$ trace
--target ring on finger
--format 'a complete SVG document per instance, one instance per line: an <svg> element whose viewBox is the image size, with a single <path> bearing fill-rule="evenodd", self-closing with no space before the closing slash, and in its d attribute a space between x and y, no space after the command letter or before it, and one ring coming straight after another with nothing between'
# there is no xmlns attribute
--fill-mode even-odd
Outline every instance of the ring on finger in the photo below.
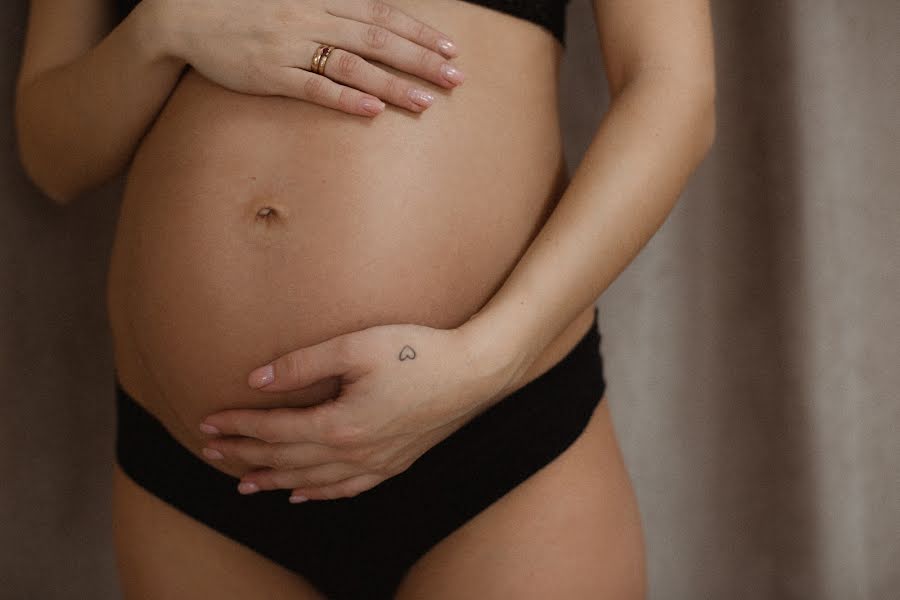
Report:
<svg viewBox="0 0 900 600"><path fill-rule="evenodd" d="M310 64L310 70L314 73L323 75L327 60L332 52L335 48L335 46L326 44L320 44L314 53L313 57Z"/></svg>

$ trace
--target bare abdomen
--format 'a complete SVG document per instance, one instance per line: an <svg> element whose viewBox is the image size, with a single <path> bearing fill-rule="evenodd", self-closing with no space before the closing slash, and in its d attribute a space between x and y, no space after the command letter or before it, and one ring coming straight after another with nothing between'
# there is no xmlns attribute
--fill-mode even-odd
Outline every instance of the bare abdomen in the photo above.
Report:
<svg viewBox="0 0 900 600"><path fill-rule="evenodd" d="M200 438L197 426L204 415L223 407L309 404L333 395L335 381L298 393L272 395L251 390L246 384L248 372L281 354L345 332L383 323L413 323L454 328L476 312L498 289L552 209L564 179L556 102L557 47L551 36L524 22L498 15L495 24L508 34L503 43L520 47L498 52L495 36L483 37L469 28L446 26L464 53L456 62L467 74L467 82L451 92L425 82L438 95L434 106L420 116L389 105L385 113L371 120L293 99L236 94L213 84L191 69L186 73L136 155L126 185L109 274L108 299L117 370L126 388L196 453ZM457 2L448 24L480 8ZM425 10L409 11L425 19Z"/></svg>

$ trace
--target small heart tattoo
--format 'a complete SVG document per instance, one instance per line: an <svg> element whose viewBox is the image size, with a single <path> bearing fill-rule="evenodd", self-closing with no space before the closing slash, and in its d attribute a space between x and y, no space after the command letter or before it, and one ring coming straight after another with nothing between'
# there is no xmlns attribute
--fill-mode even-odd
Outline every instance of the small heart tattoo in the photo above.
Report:
<svg viewBox="0 0 900 600"><path fill-rule="evenodd" d="M406 345L400 351L399 358L401 361L409 359L413 359L417 356L415 352L410 346Z"/></svg>

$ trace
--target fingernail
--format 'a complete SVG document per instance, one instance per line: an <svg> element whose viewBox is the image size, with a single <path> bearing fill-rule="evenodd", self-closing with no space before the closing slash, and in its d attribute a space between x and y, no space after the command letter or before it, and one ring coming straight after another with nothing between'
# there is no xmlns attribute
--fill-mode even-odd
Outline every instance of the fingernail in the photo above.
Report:
<svg viewBox="0 0 900 600"><path fill-rule="evenodd" d="M224 458L223 454L217 450L210 448L204 447L202 450L203 455L212 460L220 460Z"/></svg>
<svg viewBox="0 0 900 600"><path fill-rule="evenodd" d="M300 495L295 495L297 496L292 496L289 498L289 502L292 503L301 503L307 501L308 499L307 497Z"/></svg>
<svg viewBox="0 0 900 600"><path fill-rule="evenodd" d="M408 94L410 99L415 103L421 106L426 107L431 106L435 98L433 94L424 90L414 88L409 90Z"/></svg>
<svg viewBox="0 0 900 600"><path fill-rule="evenodd" d="M199 428L203 433L210 434L218 434L219 430L215 427L206 423L200 423Z"/></svg>
<svg viewBox="0 0 900 600"><path fill-rule="evenodd" d="M250 482L241 482L238 487L238 491L242 494L251 494L260 490L257 484Z"/></svg>
<svg viewBox="0 0 900 600"><path fill-rule="evenodd" d="M457 52L457 49L455 45L452 41L445 39L440 39L437 44L440 49L445 55L451 56L456 56Z"/></svg>
<svg viewBox="0 0 900 600"><path fill-rule="evenodd" d="M385 103L375 98L365 97L360 102L360 108L364 111L373 115L377 115L383 111L385 107Z"/></svg>
<svg viewBox="0 0 900 600"><path fill-rule="evenodd" d="M267 365L257 369L252 372L249 379L249 383L252 388L259 388L274 382L274 369L272 365Z"/></svg>
<svg viewBox="0 0 900 600"><path fill-rule="evenodd" d="M463 82L465 78L464 74L460 70L453 66L448 63L444 63L441 67L441 71L445 78L452 83L459 84Z"/></svg>

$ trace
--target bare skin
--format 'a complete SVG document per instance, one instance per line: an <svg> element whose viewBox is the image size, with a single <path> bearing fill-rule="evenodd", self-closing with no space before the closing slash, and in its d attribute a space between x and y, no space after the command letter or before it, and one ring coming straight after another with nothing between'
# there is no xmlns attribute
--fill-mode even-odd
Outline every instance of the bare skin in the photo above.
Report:
<svg viewBox="0 0 900 600"><path fill-rule="evenodd" d="M424 20L438 21L472 57L490 54L490 60L455 59L469 79L453 92L421 81L437 96L435 105L419 116L391 106L375 119L357 117L291 99L237 94L215 85L191 69L182 78L136 154L128 175L111 262L108 302L117 370L125 389L166 424L178 440L198 456L205 439L197 426L207 414L224 408L308 405L335 396L334 380L298 392L272 393L249 389L245 379L253 368L290 350L379 323L416 323L443 328L459 327L491 297L539 229L566 184L554 85L560 54L558 42L535 25L476 6L456 2L427 8L410 4L411 12ZM591 321L589 304L530 374L562 356ZM511 37L517 44L488 50L488 29ZM484 16L484 29L461 26L473 11ZM236 476L247 467L227 462L216 467ZM496 101L498 91L521 105L516 111ZM541 84L521 87L521 77Z"/></svg>
<svg viewBox="0 0 900 600"><path fill-rule="evenodd" d="M198 457L205 440L196 426L210 412L228 407L303 406L334 395L334 381L302 392L265 394L246 387L247 372L275 357L317 341L379 323L416 323L456 329L490 302L466 328L496 342L493 355L528 353L522 383L539 375L571 349L590 323L592 302L633 257L663 219L709 141L707 62L692 59L706 48L684 44L703 24L700 0L681 18L666 2L595 2L612 91L617 98L570 189L559 137L556 89L560 47L550 34L534 24L467 3L451 0L426 4L403 0L393 4L450 34L461 52L455 63L467 74L465 85L452 90L420 80L437 98L426 112L417 115L390 105L374 120L291 99L237 94L188 69L138 149L127 180L109 275L108 302L117 370L125 388ZM561 456L421 557L401 585L399 598L520 597L643 598L644 550L636 501L619 452L605 398L582 436ZM114 496L116 545L123 588L128 598L256 597L319 598L308 582L177 512L129 481L116 469ZM245 466L225 460L212 466L239 475ZM76 183L54 183L59 198L68 198ZM683 69L663 61L674 50ZM176 71L159 69L160 81Z"/></svg>

